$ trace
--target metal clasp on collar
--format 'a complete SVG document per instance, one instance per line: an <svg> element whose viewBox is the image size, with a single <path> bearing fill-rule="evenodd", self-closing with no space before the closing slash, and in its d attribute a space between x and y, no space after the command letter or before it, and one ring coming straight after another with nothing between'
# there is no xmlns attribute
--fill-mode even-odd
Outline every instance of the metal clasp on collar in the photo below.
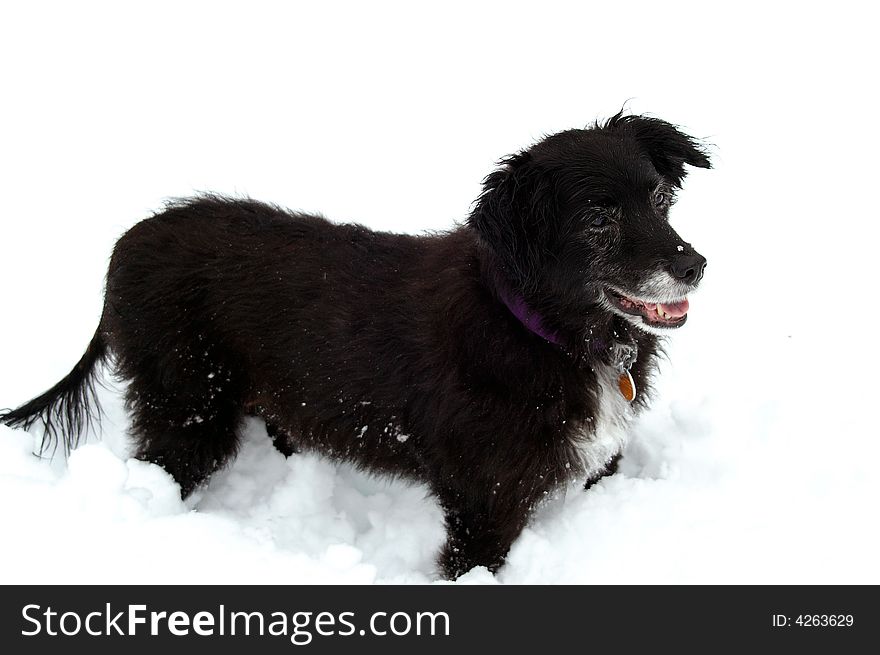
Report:
<svg viewBox="0 0 880 655"><path fill-rule="evenodd" d="M612 360L619 372L618 383L619 390L625 399L630 403L635 400L637 393L635 381L631 373L631 368L637 358L638 349L634 340L630 343L615 343L612 350Z"/></svg>

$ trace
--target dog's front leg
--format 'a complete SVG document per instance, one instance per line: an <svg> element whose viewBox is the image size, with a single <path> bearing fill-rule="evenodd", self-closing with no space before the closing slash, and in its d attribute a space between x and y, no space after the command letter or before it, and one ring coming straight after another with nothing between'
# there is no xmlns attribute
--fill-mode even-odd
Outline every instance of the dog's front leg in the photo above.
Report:
<svg viewBox="0 0 880 655"><path fill-rule="evenodd" d="M586 481L584 485L584 490L588 490L604 477L612 475L617 472L620 460L622 456L619 452L608 463L605 468L592 474Z"/></svg>
<svg viewBox="0 0 880 655"><path fill-rule="evenodd" d="M494 573L504 562L511 545L523 528L530 512L532 503L521 498L499 499L500 490L496 489L494 495L491 491L485 496L478 497L461 495L442 494L441 500L445 513L447 533L447 541L440 555L439 562L444 578L453 580L477 566L484 566Z"/></svg>

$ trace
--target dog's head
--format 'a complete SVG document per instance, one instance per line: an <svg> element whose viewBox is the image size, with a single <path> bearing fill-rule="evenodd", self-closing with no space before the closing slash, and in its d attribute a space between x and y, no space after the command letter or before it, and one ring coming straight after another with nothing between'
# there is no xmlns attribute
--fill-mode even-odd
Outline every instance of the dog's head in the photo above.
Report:
<svg viewBox="0 0 880 655"><path fill-rule="evenodd" d="M504 278L534 305L554 304L559 313L570 314L596 307L621 316L641 328L656 333L682 326L687 318L687 296L700 282L707 261L669 225L669 210L686 174L685 165L709 168L711 163L693 139L661 119L618 115L589 129L567 131L549 137L527 150L504 160L501 168L487 177L484 191L468 221L493 254Z"/></svg>

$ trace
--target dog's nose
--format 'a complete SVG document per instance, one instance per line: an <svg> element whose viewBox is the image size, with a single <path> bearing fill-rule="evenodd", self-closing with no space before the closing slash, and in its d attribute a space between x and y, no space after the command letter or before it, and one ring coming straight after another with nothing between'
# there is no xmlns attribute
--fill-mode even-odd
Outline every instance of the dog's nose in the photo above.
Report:
<svg viewBox="0 0 880 655"><path fill-rule="evenodd" d="M706 258L697 253L687 255L683 255L673 260L671 267L673 275L680 280L688 284L696 284L702 279L704 270L707 263Z"/></svg>

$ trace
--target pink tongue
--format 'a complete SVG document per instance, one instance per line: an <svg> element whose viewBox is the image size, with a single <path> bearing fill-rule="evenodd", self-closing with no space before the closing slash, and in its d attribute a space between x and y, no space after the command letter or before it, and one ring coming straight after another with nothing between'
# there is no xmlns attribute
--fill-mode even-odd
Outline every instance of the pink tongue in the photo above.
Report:
<svg viewBox="0 0 880 655"><path fill-rule="evenodd" d="M683 299L682 301L670 304L658 304L658 306L661 310L673 318L678 318L687 314L689 307L689 303L687 299Z"/></svg>

